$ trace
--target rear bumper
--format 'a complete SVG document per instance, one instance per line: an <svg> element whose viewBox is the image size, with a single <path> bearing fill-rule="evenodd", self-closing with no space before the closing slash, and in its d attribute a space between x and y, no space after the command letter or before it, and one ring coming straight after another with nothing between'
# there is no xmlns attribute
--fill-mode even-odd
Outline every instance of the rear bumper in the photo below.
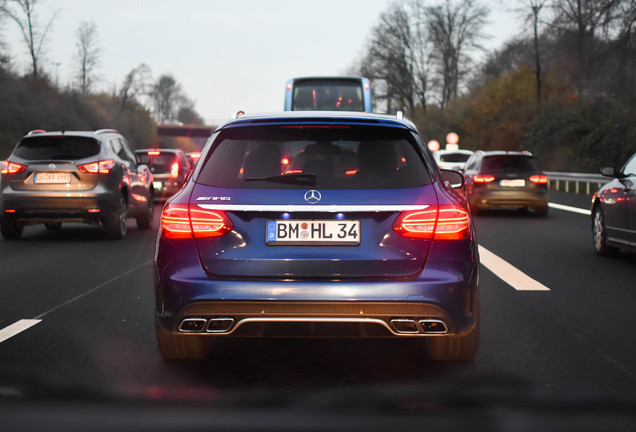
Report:
<svg viewBox="0 0 636 432"><path fill-rule="evenodd" d="M459 335L468 333L476 324L475 304L479 277L477 252L462 245L433 245L425 270L416 278L406 281L346 281L220 280L213 278L202 269L192 242L177 243L158 248L156 272L156 322L161 328L174 334L208 334L212 336L295 337L414 337L443 335ZM430 331L427 324L443 322L444 332ZM457 251L447 250L455 246Z"/></svg>
<svg viewBox="0 0 636 432"><path fill-rule="evenodd" d="M512 208L535 207L543 207L548 205L548 191L546 187L545 189L521 190L476 190L471 193L468 199L471 206L481 208Z"/></svg>
<svg viewBox="0 0 636 432"><path fill-rule="evenodd" d="M116 212L119 201L119 193L72 192L68 193L10 192L12 193L3 193L2 206L2 214L24 224L56 221L57 222L81 222L98 223L101 218ZM11 209L11 214L5 211Z"/></svg>

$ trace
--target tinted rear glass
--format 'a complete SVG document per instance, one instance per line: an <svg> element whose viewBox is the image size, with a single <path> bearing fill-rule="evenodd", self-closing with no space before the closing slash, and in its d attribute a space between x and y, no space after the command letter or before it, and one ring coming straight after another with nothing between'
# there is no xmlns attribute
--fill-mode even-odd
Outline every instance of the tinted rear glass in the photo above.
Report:
<svg viewBox="0 0 636 432"><path fill-rule="evenodd" d="M539 170L534 158L528 156L510 155L500 155L496 156L487 156L483 158L481 170L479 171L493 171L516 172L531 172Z"/></svg>
<svg viewBox="0 0 636 432"><path fill-rule="evenodd" d="M362 85L360 81L350 80L304 80L295 82L293 93L293 110L303 111L312 110L331 110L364 111L364 107L362 99Z"/></svg>
<svg viewBox="0 0 636 432"><path fill-rule="evenodd" d="M34 161L39 160L76 160L88 158L98 155L100 151L100 142L90 137L64 136L55 137L48 136L44 137L35 137L23 138L14 151L14 154L22 159Z"/></svg>
<svg viewBox="0 0 636 432"><path fill-rule="evenodd" d="M454 153L451 153L447 154L440 154L439 159L442 162L466 162L471 155L470 154Z"/></svg>
<svg viewBox="0 0 636 432"><path fill-rule="evenodd" d="M200 173L197 182L216 187L241 188L301 189L309 186L327 189L371 189L415 187L431 183L431 178L411 133L403 129L376 127L340 126L332 128L324 126L278 126L253 126L224 129L214 141L213 148Z"/></svg>
<svg viewBox="0 0 636 432"><path fill-rule="evenodd" d="M158 155L149 155L149 163L147 164L153 174L163 174L170 173L172 165L176 162L178 162L178 158L177 155L170 153L162 153Z"/></svg>

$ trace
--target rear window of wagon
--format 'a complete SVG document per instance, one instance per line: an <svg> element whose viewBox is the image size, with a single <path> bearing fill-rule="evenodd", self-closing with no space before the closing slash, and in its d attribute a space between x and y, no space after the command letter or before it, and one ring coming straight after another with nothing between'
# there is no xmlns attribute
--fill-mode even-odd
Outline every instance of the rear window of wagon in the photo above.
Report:
<svg viewBox="0 0 636 432"><path fill-rule="evenodd" d="M243 126L224 129L214 140L210 153L202 168L196 182L217 187L255 189L301 189L309 186L326 189L373 189L417 187L432 183L431 176L413 135L406 129L349 125L293 125Z"/></svg>

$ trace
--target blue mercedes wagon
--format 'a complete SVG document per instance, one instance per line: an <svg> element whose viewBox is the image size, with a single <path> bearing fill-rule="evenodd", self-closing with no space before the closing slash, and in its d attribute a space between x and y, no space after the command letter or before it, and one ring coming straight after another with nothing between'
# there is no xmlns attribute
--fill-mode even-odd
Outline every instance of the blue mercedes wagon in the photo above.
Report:
<svg viewBox="0 0 636 432"><path fill-rule="evenodd" d="M156 250L156 334L159 351L164 358L204 358L210 353L215 337L258 337L419 338L433 360L467 360L476 356L479 334L479 259L473 223L466 200L457 190L465 185L461 173L440 170L414 125L399 114L395 116L347 112L288 112L269 115L241 115L216 129L206 144L198 164L185 186L164 205Z"/></svg>

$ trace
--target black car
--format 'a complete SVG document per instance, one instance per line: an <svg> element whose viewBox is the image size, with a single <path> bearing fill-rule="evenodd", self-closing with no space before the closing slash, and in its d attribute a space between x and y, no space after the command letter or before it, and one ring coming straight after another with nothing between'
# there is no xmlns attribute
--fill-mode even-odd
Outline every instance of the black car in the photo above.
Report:
<svg viewBox="0 0 636 432"><path fill-rule="evenodd" d="M614 178L594 194L592 202L592 228L595 251L600 255L614 255L621 249L636 250L636 191L634 187L636 182L636 155L635 153L620 171L612 167L602 168L601 173L605 176Z"/></svg>
<svg viewBox="0 0 636 432"><path fill-rule="evenodd" d="M184 184L192 168L190 161L185 152L179 149L163 149L146 149L136 150L137 157L142 161L147 164L153 175L153 186L156 193L155 200L164 201L178 191Z"/></svg>
<svg viewBox="0 0 636 432"><path fill-rule="evenodd" d="M529 152L495 151L477 151L466 163L464 170L467 188L467 198L472 211L476 212L486 208L531 208L539 216L547 216L548 208L549 188L548 177L540 170L534 157Z"/></svg>
<svg viewBox="0 0 636 432"><path fill-rule="evenodd" d="M139 163L125 138L114 129L103 129L89 132L57 132L33 131L21 139L9 157L2 165L0 206L1 216L0 224L2 236L6 239L19 239L25 225L43 223L49 229L58 229L63 222L77 222L102 225L110 238L123 239L127 231L127 217L135 217L139 229L148 229L152 227L153 215L153 196L152 175L147 166Z"/></svg>

